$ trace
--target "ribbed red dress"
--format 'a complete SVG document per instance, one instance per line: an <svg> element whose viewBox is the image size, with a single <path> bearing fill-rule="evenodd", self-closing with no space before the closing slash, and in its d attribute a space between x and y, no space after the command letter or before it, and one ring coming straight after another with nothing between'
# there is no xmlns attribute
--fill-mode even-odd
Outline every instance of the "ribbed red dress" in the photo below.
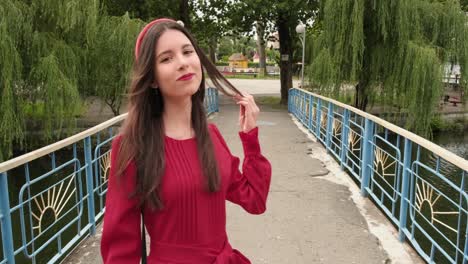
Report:
<svg viewBox="0 0 468 264"><path fill-rule="evenodd" d="M251 262L238 251L231 248L226 235L226 200L236 203L252 214L260 214L264 212L271 179L271 167L269 162L261 153L258 137L258 127L246 133L239 132L244 151L244 160L241 173L239 169L239 158L232 155L215 125L210 124L209 128L222 181L220 191L211 193L206 190L197 152L196 139L178 140L165 136L165 170L161 185L161 197L165 207L159 211L152 211L146 208L144 213L145 225L151 239L150 251L147 261L151 264L183 264L243 264ZM120 137L112 143L111 164L101 245L101 252L104 263L120 264L139 263L141 255L140 211L137 207L137 200L128 198L135 187L136 166L132 161L118 184L114 170Z"/></svg>

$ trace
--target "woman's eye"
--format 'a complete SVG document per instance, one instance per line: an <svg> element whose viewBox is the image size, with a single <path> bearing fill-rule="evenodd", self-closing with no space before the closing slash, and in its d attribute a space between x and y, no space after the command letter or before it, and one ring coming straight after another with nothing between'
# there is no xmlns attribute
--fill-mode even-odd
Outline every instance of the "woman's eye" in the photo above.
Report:
<svg viewBox="0 0 468 264"><path fill-rule="evenodd" d="M163 58L160 62L162 63L167 62L171 59L169 58Z"/></svg>
<svg viewBox="0 0 468 264"><path fill-rule="evenodd" d="M183 54L190 54L194 52L193 50L187 50L183 52L185 53Z"/></svg>

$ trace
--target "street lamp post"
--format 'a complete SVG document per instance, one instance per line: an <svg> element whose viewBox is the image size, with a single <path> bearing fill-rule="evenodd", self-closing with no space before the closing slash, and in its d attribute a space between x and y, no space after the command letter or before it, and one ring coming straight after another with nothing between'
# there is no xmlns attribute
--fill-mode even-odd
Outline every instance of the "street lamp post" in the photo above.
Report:
<svg viewBox="0 0 468 264"><path fill-rule="evenodd" d="M305 31L306 26L302 23L296 26L296 31L298 34L302 34L302 39L300 36L299 38L301 41L303 48L302 56L301 73L301 87L303 90L304 86L304 67L305 43L305 37L306 29Z"/></svg>
<svg viewBox="0 0 468 264"><path fill-rule="evenodd" d="M301 79L301 88L304 89L304 64L305 46L305 40L306 34L305 36L306 30L306 26L302 23L296 26L296 31L298 34L302 34L302 39L300 36L299 39L301 40L303 48L302 56L302 60Z"/></svg>

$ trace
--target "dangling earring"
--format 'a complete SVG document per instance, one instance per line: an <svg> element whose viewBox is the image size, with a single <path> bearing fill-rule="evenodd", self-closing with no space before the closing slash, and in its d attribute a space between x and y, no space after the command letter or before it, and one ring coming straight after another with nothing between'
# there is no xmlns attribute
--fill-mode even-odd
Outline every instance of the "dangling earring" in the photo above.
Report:
<svg viewBox="0 0 468 264"><path fill-rule="evenodd" d="M155 86L150 86L154 91L156 95L159 95L159 91L160 93L159 88L157 85L153 85Z"/></svg>

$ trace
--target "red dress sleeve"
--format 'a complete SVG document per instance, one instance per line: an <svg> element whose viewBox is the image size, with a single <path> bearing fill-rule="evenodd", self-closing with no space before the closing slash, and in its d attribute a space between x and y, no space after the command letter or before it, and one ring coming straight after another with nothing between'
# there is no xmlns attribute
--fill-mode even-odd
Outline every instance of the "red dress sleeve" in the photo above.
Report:
<svg viewBox="0 0 468 264"><path fill-rule="evenodd" d="M266 203L270 185L271 177L271 167L270 163L261 153L258 135L258 126L247 133L239 132L243 147L244 153L244 159L242 167L242 173L239 169L240 159L232 155L218 129L213 125L216 134L230 155L231 169L230 182L227 191L227 200L228 200L243 207L248 212L252 214L262 214L266 209Z"/></svg>
<svg viewBox="0 0 468 264"><path fill-rule="evenodd" d="M141 214L138 208L138 201L136 197L129 198L131 193L135 190L136 168L134 162L129 163L122 176L119 180L116 174L116 160L121 139L120 135L112 142L111 155L111 162L106 199L106 203L101 244L101 255L105 264L110 263L114 264L125 263L140 263L141 253L141 233L140 228Z"/></svg>

